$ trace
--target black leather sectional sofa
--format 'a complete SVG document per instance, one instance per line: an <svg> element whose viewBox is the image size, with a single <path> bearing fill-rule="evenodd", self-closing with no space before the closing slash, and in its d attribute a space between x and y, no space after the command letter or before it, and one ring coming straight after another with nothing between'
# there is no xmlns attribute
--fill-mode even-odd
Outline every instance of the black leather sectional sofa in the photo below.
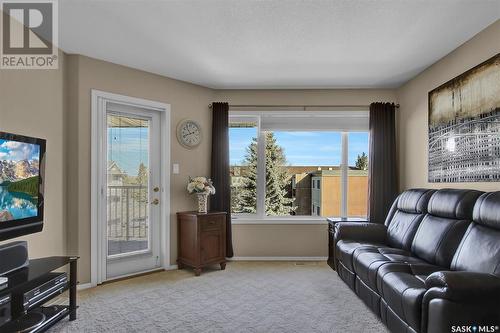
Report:
<svg viewBox="0 0 500 333"><path fill-rule="evenodd" d="M392 332L476 332L499 332L500 320L500 192L485 193L472 190L445 189L441 190L413 189L404 192L396 199L384 223L366 223L342 222L335 225L335 264L338 274L346 283L382 320Z"/></svg>

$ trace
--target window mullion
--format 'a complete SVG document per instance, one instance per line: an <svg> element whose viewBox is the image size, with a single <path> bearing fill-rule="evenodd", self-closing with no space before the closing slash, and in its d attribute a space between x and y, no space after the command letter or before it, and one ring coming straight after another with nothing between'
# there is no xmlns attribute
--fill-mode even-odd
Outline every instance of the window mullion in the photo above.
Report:
<svg viewBox="0 0 500 333"><path fill-rule="evenodd" d="M257 154L257 215L260 219L265 217L265 204L266 182L266 164L265 152L266 142L265 131L261 131L261 117L259 117L258 122L258 131Z"/></svg>
<svg viewBox="0 0 500 333"><path fill-rule="evenodd" d="M341 143L342 147L341 168L341 217L347 218L347 214L348 188L348 132L342 132L342 138Z"/></svg>

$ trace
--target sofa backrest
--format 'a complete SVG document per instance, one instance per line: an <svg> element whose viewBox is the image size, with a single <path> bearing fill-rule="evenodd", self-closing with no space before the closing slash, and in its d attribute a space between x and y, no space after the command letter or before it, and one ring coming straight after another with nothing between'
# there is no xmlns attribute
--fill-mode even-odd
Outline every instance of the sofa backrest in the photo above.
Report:
<svg viewBox="0 0 500 333"><path fill-rule="evenodd" d="M411 189L403 192L397 197L392 206L386 219L385 224L387 227L387 241L390 246L406 250L409 250L416 231L424 216L427 211L428 202L435 190L425 189Z"/></svg>
<svg viewBox="0 0 500 333"><path fill-rule="evenodd" d="M413 240L411 248L411 252L418 257L430 263L440 266L449 268L453 257L459 244L472 220L474 206L478 198L483 192L474 190L452 189L443 189L435 192L431 197L428 204L427 213L420 224Z"/></svg>
<svg viewBox="0 0 500 333"><path fill-rule="evenodd" d="M483 194L476 202L473 212L473 221L468 228L455 253L451 266L451 270L456 270L473 271L494 274L500 277L500 191L498 192L491 192Z"/></svg>

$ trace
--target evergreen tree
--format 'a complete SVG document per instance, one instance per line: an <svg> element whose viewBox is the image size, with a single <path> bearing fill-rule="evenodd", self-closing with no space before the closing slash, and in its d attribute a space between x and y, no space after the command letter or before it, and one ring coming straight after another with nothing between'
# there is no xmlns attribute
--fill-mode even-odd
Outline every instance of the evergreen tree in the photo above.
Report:
<svg viewBox="0 0 500 333"><path fill-rule="evenodd" d="M282 147L278 145L272 131L266 134L266 146L265 151L266 163L266 182L265 205L265 211L266 215L289 215L295 208L293 205L293 198L287 197L287 187L289 180L286 167L286 158ZM244 184L236 195L237 197L236 203L238 210L244 213L256 213L257 191L257 140L255 137L247 150L247 154L245 158L245 164L248 168L248 172L244 180Z"/></svg>
<svg viewBox="0 0 500 333"><path fill-rule="evenodd" d="M142 186L138 190L133 192L133 197L140 202L146 202L147 200L147 195L148 189L147 191L148 179L148 171L145 165L141 162L139 167L138 172L136 179L136 184Z"/></svg>
<svg viewBox="0 0 500 333"><path fill-rule="evenodd" d="M368 166L368 158L365 152L363 152L360 156L358 153L357 159L355 163L356 168L360 170L367 170Z"/></svg>
<svg viewBox="0 0 500 333"><path fill-rule="evenodd" d="M146 166L141 162L138 170L138 174L136 180L137 184L140 185L147 185L148 179L148 172Z"/></svg>
<svg viewBox="0 0 500 333"><path fill-rule="evenodd" d="M257 201L257 139L253 137L251 144L247 148L247 154L243 163L246 167L246 173L243 178L242 185L237 191L235 188L235 199L234 204L236 207L235 211L243 213L256 213Z"/></svg>

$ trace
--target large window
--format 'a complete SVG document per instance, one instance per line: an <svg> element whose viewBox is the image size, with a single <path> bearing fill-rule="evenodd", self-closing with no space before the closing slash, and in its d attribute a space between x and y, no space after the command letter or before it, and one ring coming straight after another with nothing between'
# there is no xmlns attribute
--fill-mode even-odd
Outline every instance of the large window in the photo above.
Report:
<svg viewBox="0 0 500 333"><path fill-rule="evenodd" d="M258 219L308 216L327 217L362 217L367 215L367 187L368 149L367 112L309 112L288 114L276 112L230 112L230 155L231 165L232 211L235 215L246 215Z"/></svg>

